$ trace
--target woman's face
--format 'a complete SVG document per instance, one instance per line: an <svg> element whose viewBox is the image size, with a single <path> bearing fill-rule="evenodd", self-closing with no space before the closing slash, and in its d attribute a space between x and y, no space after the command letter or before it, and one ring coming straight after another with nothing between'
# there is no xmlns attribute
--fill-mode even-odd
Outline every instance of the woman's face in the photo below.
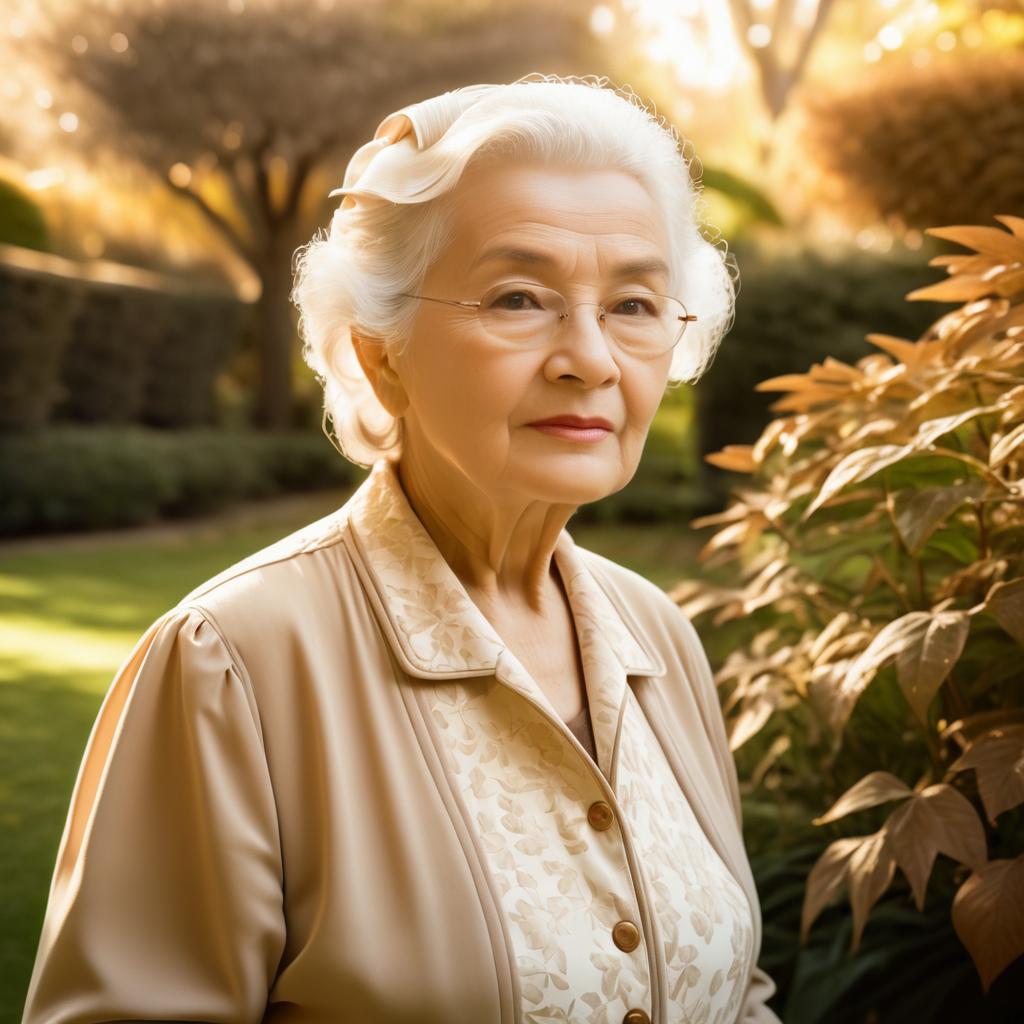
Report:
<svg viewBox="0 0 1024 1024"><path fill-rule="evenodd" d="M404 459L416 459L420 470L448 480L453 471L488 493L577 505L597 500L624 487L633 478L652 419L667 383L672 351L650 357L623 352L602 330L596 305L577 307L547 346L522 348L494 342L470 310L434 302L421 302L410 339L390 360L406 393ZM491 163L473 168L460 180L453 216L454 234L441 259L430 268L419 294L443 299L478 300L490 286L506 281L527 281L559 291L570 302L598 302L620 289L640 286L668 294L667 270L619 273L619 264L641 260L667 261L667 240L655 202L637 180L622 171ZM530 425L562 415L607 419L611 429L580 439ZM509 255L487 258L497 248L537 254L537 261Z"/></svg>

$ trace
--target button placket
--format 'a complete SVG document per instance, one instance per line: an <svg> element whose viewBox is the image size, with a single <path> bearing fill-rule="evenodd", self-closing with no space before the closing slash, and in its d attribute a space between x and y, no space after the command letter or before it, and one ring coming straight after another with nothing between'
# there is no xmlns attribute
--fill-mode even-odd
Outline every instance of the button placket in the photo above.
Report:
<svg viewBox="0 0 1024 1024"><path fill-rule="evenodd" d="M640 921L648 921L649 939L633 921L621 920L612 929L613 946L626 953L635 952L640 945L644 947L643 960L647 975L653 1012L657 1014L661 1000L662 966L657 958L658 940L658 927L632 837L622 823L626 821L620 809L616 810L614 771L610 780L598 763L594 762L525 668L509 648L504 648L499 657L494 678L525 699L554 726L565 741L586 764L588 772L606 798L596 800L587 805L587 821L597 831L604 832L619 822L619 841L626 860L626 875L633 891L632 896ZM651 1018L644 1009L633 1008L626 1012L644 1015L631 1019L638 1024L651 1024ZM615 930L623 937L622 924L632 930L624 941L633 943L627 949L616 940ZM619 706L619 719L625 712L625 702ZM602 824L607 816L607 825L603 828L592 819ZM619 729L615 728L614 733L617 740Z"/></svg>

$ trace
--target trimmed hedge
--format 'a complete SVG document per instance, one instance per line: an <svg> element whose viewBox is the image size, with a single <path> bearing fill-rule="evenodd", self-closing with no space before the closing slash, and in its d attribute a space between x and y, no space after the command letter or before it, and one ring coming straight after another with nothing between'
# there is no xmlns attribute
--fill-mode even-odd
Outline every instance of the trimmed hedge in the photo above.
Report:
<svg viewBox="0 0 1024 1024"><path fill-rule="evenodd" d="M0 427L36 427L46 422L63 393L60 381L61 364L71 337L71 326L82 299L81 289L73 279L26 268L11 268L0 262Z"/></svg>
<svg viewBox="0 0 1024 1024"><path fill-rule="evenodd" d="M242 500L299 491L346 486L358 481L361 470L344 460L323 436L306 432L264 433L202 429L168 432L139 427L55 427L38 430L0 433L0 534L9 536L133 526L166 518L180 518L209 512Z"/></svg>
<svg viewBox="0 0 1024 1024"><path fill-rule="evenodd" d="M0 428L37 428L48 422L134 423L167 428L215 427L221 419L217 396L218 379L251 326L255 308L239 301L233 294L143 270L97 260L85 263L0 244Z"/></svg>

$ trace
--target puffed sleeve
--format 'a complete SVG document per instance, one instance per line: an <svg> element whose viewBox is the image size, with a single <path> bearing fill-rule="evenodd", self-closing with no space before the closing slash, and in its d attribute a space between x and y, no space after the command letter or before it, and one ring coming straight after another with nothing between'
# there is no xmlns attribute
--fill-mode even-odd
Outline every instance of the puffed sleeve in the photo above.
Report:
<svg viewBox="0 0 1024 1024"><path fill-rule="evenodd" d="M261 1021L284 944L282 863L276 810L257 709L249 683L217 629L202 610L178 606L152 624L116 674L96 718L84 752L59 848L22 1024L98 1024L111 1021L158 1020L240 1024Z"/></svg>
<svg viewBox="0 0 1024 1024"><path fill-rule="evenodd" d="M686 640L683 650L683 658L688 677L694 681L696 693L706 728L713 743L720 773L724 780L729 794L732 811L738 826L742 832L742 811L735 760L729 747L726 729L717 687L704 646L694 626L680 608L679 613ZM765 1003L776 991L777 985L768 974L755 964L744 999L742 1010L736 1024L781 1024L780 1018ZM755 957L761 951L755 949Z"/></svg>

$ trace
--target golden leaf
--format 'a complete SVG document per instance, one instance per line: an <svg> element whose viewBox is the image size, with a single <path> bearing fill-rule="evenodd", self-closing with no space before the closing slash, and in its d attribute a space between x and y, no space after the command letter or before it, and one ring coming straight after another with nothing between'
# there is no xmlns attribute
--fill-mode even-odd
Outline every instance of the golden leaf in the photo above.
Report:
<svg viewBox="0 0 1024 1024"><path fill-rule="evenodd" d="M720 468L734 472L751 473L756 471L758 464L753 454L753 445L737 445L731 444L726 446L720 451L705 455L705 461Z"/></svg>
<svg viewBox="0 0 1024 1024"><path fill-rule="evenodd" d="M1024 262L1024 240L1018 239L1012 234L996 228L967 225L932 227L926 229L927 234L958 243L990 256L1000 262Z"/></svg>
<svg viewBox="0 0 1024 1024"><path fill-rule="evenodd" d="M823 403L833 404L843 399L849 394L851 389L845 386L840 386L816 383L810 387L802 387L793 391L793 393L775 401L768 407L774 411L794 411L803 412ZM757 390L766 390L757 385Z"/></svg>
<svg viewBox="0 0 1024 1024"><path fill-rule="evenodd" d="M912 450L910 445L884 445L860 449L847 454L837 463L821 486L817 496L810 504L801 517L801 521L805 521L820 507L834 495L850 484L860 482L910 454Z"/></svg>
<svg viewBox="0 0 1024 1024"><path fill-rule="evenodd" d="M1024 803L1024 724L1008 724L991 729L973 741L949 768L955 771L975 768L979 792L990 823L995 827L997 815Z"/></svg>
<svg viewBox="0 0 1024 1024"><path fill-rule="evenodd" d="M755 391L796 391L814 386L808 374L787 374L764 380L755 384Z"/></svg>
<svg viewBox="0 0 1024 1024"><path fill-rule="evenodd" d="M866 340L906 363L910 364L915 360L919 343L879 333L871 333L866 336Z"/></svg>
<svg viewBox="0 0 1024 1024"><path fill-rule="evenodd" d="M846 880L848 873L850 856L868 836L859 836L839 839L831 843L813 866L808 876L801 916L800 943L806 942L811 925L824 908L840 890Z"/></svg>
<svg viewBox="0 0 1024 1024"><path fill-rule="evenodd" d="M927 883L936 855L942 853L976 870L985 864L987 858L985 833L976 809L966 797L951 786L939 783L928 787L894 810L885 823L898 864L910 882L917 908L923 909Z"/></svg>
<svg viewBox="0 0 1024 1024"><path fill-rule="evenodd" d="M933 612L914 611L907 614L885 625L855 660L837 687L828 697L831 705L829 715L830 725L837 731L842 728L858 698L884 664L917 638L926 632L933 618Z"/></svg>
<svg viewBox="0 0 1024 1024"><path fill-rule="evenodd" d="M930 702L959 659L967 640L970 628L970 617L965 610L928 613L930 620L923 630L915 630L897 653L897 673L900 686L911 708L920 720L927 725L927 713Z"/></svg>
<svg viewBox="0 0 1024 1024"><path fill-rule="evenodd" d="M730 722L728 733L729 749L736 750L761 730L777 707L778 701L777 693L772 686L772 676L762 675L753 680L746 688L740 712Z"/></svg>
<svg viewBox="0 0 1024 1024"><path fill-rule="evenodd" d="M989 456L989 465L993 470L1001 467L1024 441L1024 423L1019 423L1007 433L993 442Z"/></svg>
<svg viewBox="0 0 1024 1024"><path fill-rule="evenodd" d="M710 538L698 553L698 559L702 561L719 549L726 547L740 544L750 533L753 524L749 521L742 521L731 524L720 530Z"/></svg>
<svg viewBox="0 0 1024 1024"><path fill-rule="evenodd" d="M848 869L848 882L853 915L853 929L852 952L857 952L870 909L888 887L894 875L896 862L888 831L884 828L865 838L851 854Z"/></svg>
<svg viewBox="0 0 1024 1024"><path fill-rule="evenodd" d="M952 904L952 920L957 934L970 954L981 977L983 989L987 993L992 981L1011 963L1024 953L1024 854L1013 859L998 859L989 862L970 876L957 891Z"/></svg>
<svg viewBox="0 0 1024 1024"><path fill-rule="evenodd" d="M911 443L916 449L924 448L933 443L942 436L980 415L999 411L1000 405L989 405L972 408L960 413L923 422L919 425Z"/></svg>
<svg viewBox="0 0 1024 1024"><path fill-rule="evenodd" d="M986 596L984 603L984 610L990 613L1004 630L1008 633L1020 644L1024 646L1024 578L1007 581L1001 581L993 586Z"/></svg>
<svg viewBox="0 0 1024 1024"><path fill-rule="evenodd" d="M1015 267L1014 269L1001 271L994 279L995 283L994 291L997 295L1007 298L1011 298L1019 294L1024 288L1024 267Z"/></svg>
<svg viewBox="0 0 1024 1024"><path fill-rule="evenodd" d="M937 527L954 511L968 501L976 500L984 494L987 488L984 481L974 478L963 484L925 489L908 489L897 492L893 497L893 522L909 553L916 555Z"/></svg>
<svg viewBox="0 0 1024 1024"><path fill-rule="evenodd" d="M993 287L992 283L978 276L970 275L961 275L934 284L913 290L906 295L906 299L912 301L937 301L970 302L991 294Z"/></svg>
<svg viewBox="0 0 1024 1024"><path fill-rule="evenodd" d="M875 771L864 777L842 795L825 814L812 819L812 824L819 825L836 820L850 813L894 799L904 798L912 795L913 791L904 782L894 775L885 771Z"/></svg>
<svg viewBox="0 0 1024 1024"><path fill-rule="evenodd" d="M996 214L994 217L1009 227L1014 236L1020 239L1024 240L1024 218L1012 215L1004 215Z"/></svg>

